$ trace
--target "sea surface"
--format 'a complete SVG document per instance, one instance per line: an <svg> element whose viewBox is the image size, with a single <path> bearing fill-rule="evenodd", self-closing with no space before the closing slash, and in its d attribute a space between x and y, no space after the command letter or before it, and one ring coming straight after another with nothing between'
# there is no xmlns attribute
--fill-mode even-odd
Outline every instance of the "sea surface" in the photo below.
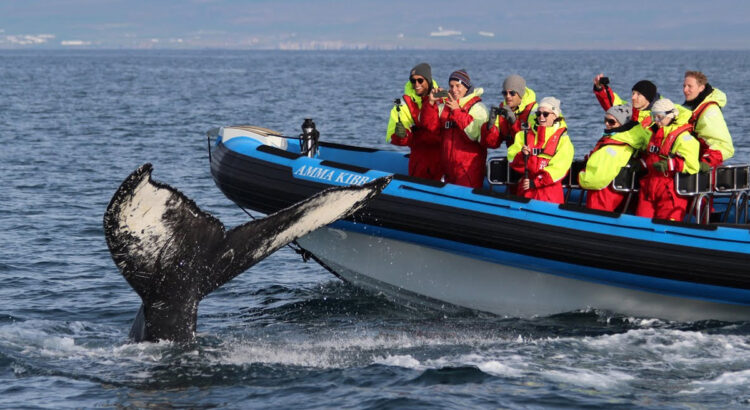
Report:
<svg viewBox="0 0 750 410"><path fill-rule="evenodd" d="M726 92L729 102L724 112L737 149L735 162L750 162L750 52L655 52L553 51L541 52L422 51L290 52L254 51L0 51L0 408L523 408L728 408L750 406L750 322L671 322L589 309L527 320L465 311L446 312L394 304L381 295L366 293L340 281L313 262L307 262L285 247L202 301L196 342L185 346L168 343L129 343L127 335L140 301L113 264L103 236L102 217L109 200L123 179L141 163L153 163L155 179L176 187L232 228L249 217L220 193L210 176L205 131L223 125L255 124L296 136L305 117L313 118L326 141L393 149L384 142L387 117L394 98L400 97L410 68L421 61L431 62L435 79L444 86L451 71L465 67L476 86L485 88L485 102L499 103L502 78L514 72L524 76L539 98L550 95L560 98L578 158L587 153L601 134L603 114L591 92L592 78L601 71L611 78L613 88L627 99L636 80L653 79L663 95L682 103L682 73L688 69L704 70L713 86Z"/></svg>

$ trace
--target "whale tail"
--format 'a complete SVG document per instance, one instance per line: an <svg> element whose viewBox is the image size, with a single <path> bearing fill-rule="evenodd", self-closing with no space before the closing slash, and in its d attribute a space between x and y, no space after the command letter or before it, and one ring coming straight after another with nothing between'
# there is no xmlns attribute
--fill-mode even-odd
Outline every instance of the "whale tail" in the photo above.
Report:
<svg viewBox="0 0 750 410"><path fill-rule="evenodd" d="M288 243L316 229L351 215L363 207L384 189L390 181L390 176L359 186L329 188L311 197L259 220L251 221L227 231L218 219L203 211L190 199L174 188L151 179L152 165L146 164L137 169L123 182L114 195L104 215L104 231L111 256L125 279L142 299L142 305L131 331L131 338L137 341L175 340L184 341L192 339L196 331L198 304L202 298Z"/></svg>

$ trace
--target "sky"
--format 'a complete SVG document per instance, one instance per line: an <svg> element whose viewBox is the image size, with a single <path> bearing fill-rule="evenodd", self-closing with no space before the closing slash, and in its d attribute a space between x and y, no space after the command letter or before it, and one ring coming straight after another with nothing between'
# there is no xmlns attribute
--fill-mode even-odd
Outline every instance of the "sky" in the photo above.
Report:
<svg viewBox="0 0 750 410"><path fill-rule="evenodd" d="M532 0L395 1L391 0L361 1L239 0L0 0L0 49L58 49L69 48L126 49L301 49L553 49L577 50L744 49L750 49L750 1L730 0L654 0L650 1Z"/></svg>

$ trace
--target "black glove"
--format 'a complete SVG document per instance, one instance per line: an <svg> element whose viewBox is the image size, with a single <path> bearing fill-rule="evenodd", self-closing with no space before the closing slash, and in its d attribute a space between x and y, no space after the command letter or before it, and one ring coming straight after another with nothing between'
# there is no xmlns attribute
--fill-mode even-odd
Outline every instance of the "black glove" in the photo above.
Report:
<svg viewBox="0 0 750 410"><path fill-rule="evenodd" d="M400 121L396 123L395 130L395 135L401 138L404 138L406 135L406 129L403 124Z"/></svg>
<svg viewBox="0 0 750 410"><path fill-rule="evenodd" d="M489 121L493 123L494 125L494 121L500 114L500 108L496 106L492 106L490 109L489 116Z"/></svg>
<svg viewBox="0 0 750 410"><path fill-rule="evenodd" d="M661 172L666 172L668 168L668 162L665 160L661 160L652 164L652 166L656 171Z"/></svg>
<svg viewBox="0 0 750 410"><path fill-rule="evenodd" d="M700 165L700 169L699 169L701 173L705 173L709 172L711 168L709 163L704 162L702 161L698 164Z"/></svg>
<svg viewBox="0 0 750 410"><path fill-rule="evenodd" d="M639 174L644 173L645 169L644 171L641 161L637 158L631 158L628 163L630 166L630 168L634 174L638 175Z"/></svg>
<svg viewBox="0 0 750 410"><path fill-rule="evenodd" d="M510 125L514 124L516 120L516 116L514 112L508 107L502 106L504 107L500 107L500 116L501 114Z"/></svg>

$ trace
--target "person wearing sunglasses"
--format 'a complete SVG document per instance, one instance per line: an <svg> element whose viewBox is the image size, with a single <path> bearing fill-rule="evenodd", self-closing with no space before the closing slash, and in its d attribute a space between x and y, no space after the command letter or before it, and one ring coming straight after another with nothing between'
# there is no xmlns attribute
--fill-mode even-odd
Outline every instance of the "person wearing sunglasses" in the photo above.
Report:
<svg viewBox="0 0 750 410"><path fill-rule="evenodd" d="M684 109L680 110L671 100L663 98L656 101L651 109L652 123L650 127L650 138L647 146L640 158L641 165L647 170L647 174L641 177L638 206L635 214L644 217L680 221L684 219L688 203L687 199L677 194L674 179L676 173L696 174L700 168L698 155L700 147L699 141L690 134L692 127L688 122L691 112Z"/></svg>
<svg viewBox="0 0 750 410"><path fill-rule="evenodd" d="M420 112L424 102L432 90L438 88L437 84L432 78L430 65L426 63L420 63L410 70L409 80L405 84L403 97L391 110L386 136L386 141L394 145L403 146L408 146L410 150L408 169L409 175L425 179L440 180L443 175L440 164L440 159L442 146L439 132L429 130L420 123Z"/></svg>
<svg viewBox="0 0 750 410"><path fill-rule="evenodd" d="M486 127L482 128L481 142L489 148L498 148L504 140L509 147L513 142L513 138L517 132L521 130L523 124L528 124L530 115L537 109L536 95L533 90L527 87L525 79L521 75L513 74L505 78L502 91L503 101L496 107L490 108L490 117Z"/></svg>
<svg viewBox="0 0 750 410"><path fill-rule="evenodd" d="M546 97L539 102L535 116L534 125L515 134L514 142L508 149L508 159L513 170L523 175L518 185L516 194L523 197L557 203L564 203L564 196L561 182L569 171L574 155L574 148L568 135L558 98Z"/></svg>
<svg viewBox="0 0 750 410"><path fill-rule="evenodd" d="M660 98L656 85L652 82L648 80L642 80L634 84L631 90L631 103L633 110L632 119L641 123L645 127L649 126L651 121L650 112L650 108L653 103ZM609 78L600 73L593 79L594 85L593 90L598 101L605 111L613 106L629 103L621 98L609 87Z"/></svg>
<svg viewBox="0 0 750 410"><path fill-rule="evenodd" d="M687 71L684 76L683 91L686 101L681 105L693 111L689 121L694 127L693 133L701 145L700 155L701 171L706 172L711 168L715 168L734 155L733 141L723 116L722 110L727 101L726 94L718 89L713 88L708 82L707 77L701 71Z"/></svg>
<svg viewBox="0 0 750 410"><path fill-rule="evenodd" d="M479 141L481 136L480 129L488 121L488 113L485 105L481 102L482 88L474 88L466 70L462 69L453 72L449 77L450 90L447 97L439 97L437 91L443 90L434 90L429 96L429 102L423 105L421 114L423 123L431 132L439 132L442 139L441 164L445 182L476 188L482 187L486 173L486 164L487 148L482 146Z"/></svg>
<svg viewBox="0 0 750 410"><path fill-rule="evenodd" d="M604 117L604 130L603 134L587 157L585 167L578 175L579 185L586 190L586 206L590 209L602 210L612 212L625 212L626 210L620 209L626 194L615 191L612 187L612 182L633 157L648 144L650 133L648 129L638 126L638 122L632 120L632 107L628 104L614 106L607 110Z"/></svg>

